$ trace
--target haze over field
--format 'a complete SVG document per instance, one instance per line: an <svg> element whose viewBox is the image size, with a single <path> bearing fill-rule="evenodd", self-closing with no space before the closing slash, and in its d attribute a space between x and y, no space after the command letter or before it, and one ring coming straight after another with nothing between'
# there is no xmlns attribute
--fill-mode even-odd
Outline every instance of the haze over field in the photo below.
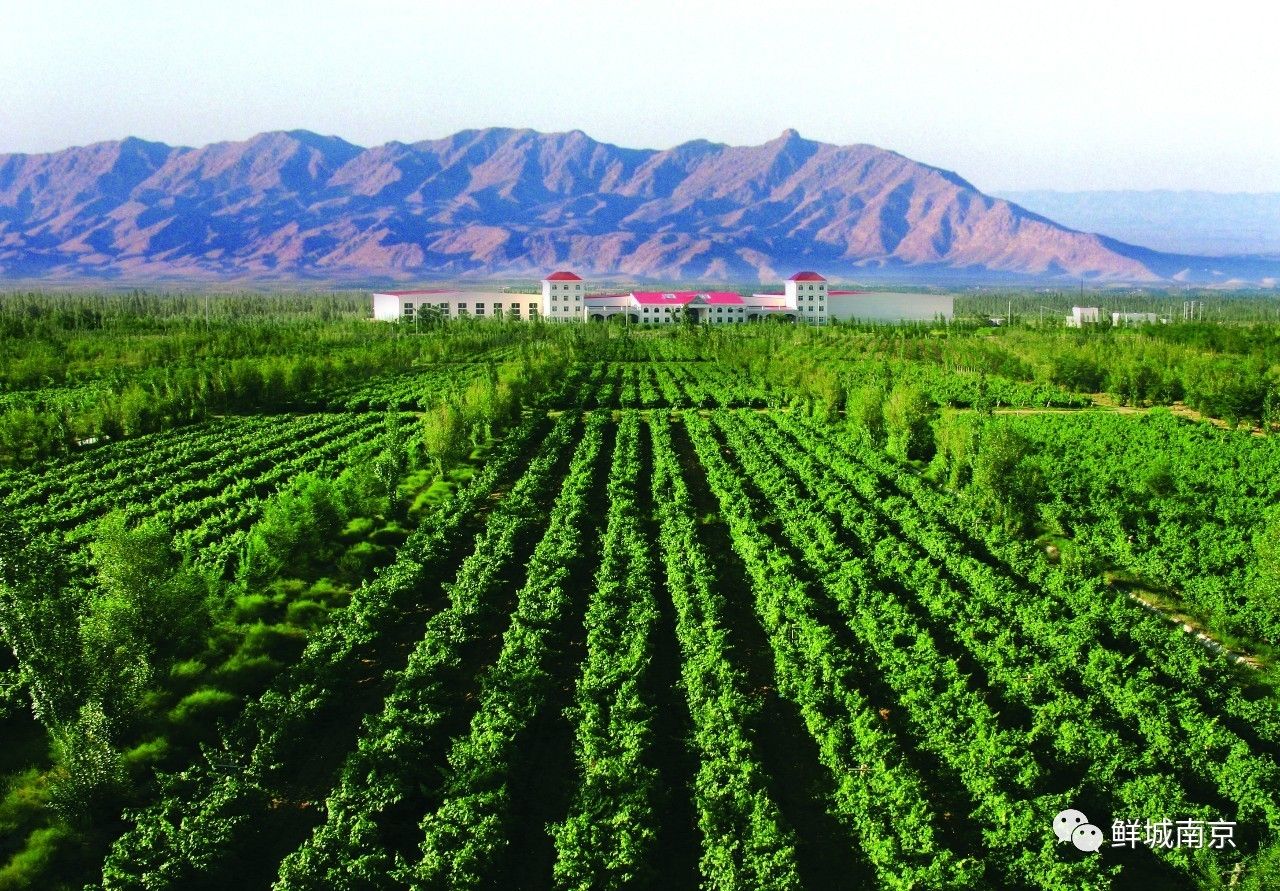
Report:
<svg viewBox="0 0 1280 891"><path fill-rule="evenodd" d="M1199 191L1099 191L1063 192L1048 190L999 192L995 194L1071 227L1100 233L1162 251L1207 255L1257 255L1280 256L1280 193L1223 193Z"/></svg>

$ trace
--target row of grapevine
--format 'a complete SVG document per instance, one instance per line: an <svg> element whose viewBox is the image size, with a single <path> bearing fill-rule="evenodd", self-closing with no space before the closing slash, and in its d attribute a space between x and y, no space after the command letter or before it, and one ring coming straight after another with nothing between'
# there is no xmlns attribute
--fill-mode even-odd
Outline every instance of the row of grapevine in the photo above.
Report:
<svg viewBox="0 0 1280 891"><path fill-rule="evenodd" d="M32 504L23 517L32 528L43 530L53 528L70 529L125 503L129 512L138 515L177 511L188 518L223 499L235 500L243 496L245 487L257 485L259 478L270 477L283 462L304 455L317 460L358 441L370 427L380 432L382 416L337 415L324 417L317 423L308 422L290 436L288 429L228 442L222 450L207 459L125 483L108 480L88 484L82 492L74 482L69 484L62 495L53 497L47 507ZM274 478L264 485L274 485Z"/></svg>
<svg viewBox="0 0 1280 891"><path fill-rule="evenodd" d="M0 495L13 510L24 509L53 501L67 490L84 490L88 494L96 494L98 490L131 486L150 477L153 472L168 473L192 463L206 460L231 447L243 436L260 437L284 423L286 434L299 435L306 433L306 429L290 430L300 420L289 416L252 416L219 418L162 433L157 433L105 444L83 456L0 473Z"/></svg>
<svg viewBox="0 0 1280 891"><path fill-rule="evenodd" d="M749 724L758 708L746 694L744 677L733 663L733 653L727 639L723 596L715 590L712 562L698 540L694 509L677 461L667 418L650 419L653 462L652 497L660 518L659 542L666 571L666 584L676 611L676 632L683 658L682 679L693 723L693 741L700 758L693 794L703 841L700 867L704 886L715 891L750 888L772 891L792 891L801 887L796 861L796 839L769 793L767 776L756 755Z"/></svg>
<svg viewBox="0 0 1280 891"><path fill-rule="evenodd" d="M940 814L933 813L922 778L904 760L894 739L862 692L856 657L841 644L793 561L763 530L763 517L744 492L740 475L729 466L704 421L695 415L685 415L685 422L699 459L730 530L734 549L747 568L757 600L757 610L775 653L779 691L795 701L837 785L833 810L854 836L883 888L971 888L981 879L981 864L948 850L939 839Z"/></svg>
<svg viewBox="0 0 1280 891"><path fill-rule="evenodd" d="M354 593L350 605L310 639L301 657L259 700L250 704L226 734L220 749L209 753L209 761L168 777L160 801L125 816L133 826L115 843L104 864L104 888L217 887L220 879L234 876L238 847L253 844L246 814L271 809L271 801L287 794L292 782L290 771L342 707L350 691L357 689L368 662L385 658L381 651L389 635L420 612L421 592L447 557L460 546L459 536L505 481L518 475L528 461L526 452L546 426L545 419L531 417L511 432L471 483L424 520L397 552L395 562Z"/></svg>
<svg viewBox="0 0 1280 891"><path fill-rule="evenodd" d="M915 553L895 532L876 522L867 507L849 499L847 488L788 445L744 441L744 447L767 454L771 451L781 464L796 468L799 481L822 500L829 516L837 516L870 557L865 565L869 593L901 587L925 607L934 621L961 642L986 672L986 688L996 690L1029 710L1032 717L1026 741L1032 751L1038 738L1051 738L1056 749L1041 756L1059 763L1077 762L1077 769L1103 791L1097 796L1105 799L1127 779L1130 771L1148 769L1154 754L1170 760L1172 754L1156 740L1142 750L1130 744L1100 720L1120 696L1113 686L1129 679L1101 678L1092 670L1104 661L1093 648L1078 686L1066 686L1077 670L1074 648L1040 652L1032 642L1018 640L1019 623L990 615L994 603L1007 602L979 583L962 595L954 589L927 554ZM1205 819L1217 819L1206 808L1189 803L1179 784L1167 779L1159 796L1162 806ZM898 619L903 634L920 633L900 603L894 600L891 609L882 599L877 611L882 620ZM1179 866L1187 866L1187 852L1175 851L1168 855ZM1063 725L1079 727L1084 738L1058 732ZM1137 720L1144 731L1153 725L1151 715L1143 712ZM1023 593L1009 598L1022 604L1034 600ZM1127 806L1140 806L1144 801L1123 800ZM1127 709L1119 718L1136 719ZM1143 795L1152 796L1148 782Z"/></svg>
<svg viewBox="0 0 1280 891"><path fill-rule="evenodd" d="M839 536L819 504L799 492L758 448L727 429L729 441L746 472L776 510L784 534L839 607L851 632L867 649L867 670L880 673L911 721L913 744L939 757L952 779L965 786L975 807L969 817L978 825L986 825L986 843L1009 853L1003 865L1015 882L1041 887L1059 887L1068 878L1077 887L1104 887L1108 873L1098 865L1064 863L1040 825L1044 813L1052 814L1066 806L1061 796L1044 791L1042 770L1030 754L1025 732L1005 728L981 694L972 690L956 661L941 652L930 634L894 599L886 598L870 585L867 563L839 543ZM714 415L724 431L725 412ZM690 419L695 430L706 422Z"/></svg>
<svg viewBox="0 0 1280 891"><path fill-rule="evenodd" d="M521 543L542 521L539 506L558 481L553 475L578 421L567 413L558 420L529 468L488 516L486 524L452 582L445 585L449 605L433 615L378 714L366 719L356 746L346 760L325 805L326 819L280 866L278 889L332 888L361 878L372 883L376 876L389 874L396 860L385 829L389 813L401 813L436 785L448 729L458 726L464 692L471 687L471 679L462 674L477 649L477 642L493 632L500 615L500 586L519 566ZM577 498L577 491L565 491L560 499Z"/></svg>
<svg viewBox="0 0 1280 891"><path fill-rule="evenodd" d="M1217 784L1225 797L1241 806L1241 819L1280 826L1275 790L1280 788L1280 772L1271 758L1253 754L1241 736L1211 720L1216 709L1195 702L1185 684L1153 684L1155 669L1150 664L1134 666L1134 658L1106 643L1109 638L1126 641L1129 629L1115 623L1115 613L1104 606L1116 598L1091 589L1086 597L1059 572L1044 575L1038 590L1059 593L1064 600L1085 606L1070 624L1052 613L1049 601L996 578L989 565L965 555L957 540L902 502L883 507L914 546L892 556L886 555L886 575L907 579L923 603L940 620L953 624L957 634L975 638L975 629L986 629L980 643L969 648L980 658L996 664L998 676L988 675L997 687L1007 687L1031 705L1041 698L1058 699L1070 678L1078 679L1070 699L1097 720L1110 712L1118 726L1137 726L1145 737L1144 756L1201 776ZM847 487L829 479L831 470L868 494L874 485L857 466L828 453L821 454L821 469L788 443L771 446L780 459L794 466L807 465L801 472L825 491L834 511L848 512ZM860 537L867 542L895 541L895 533L868 512L856 510ZM966 585L968 593L957 591L938 571L940 565ZM1036 684L1031 686L1016 666L1027 663L1037 666ZM1150 628L1151 618L1138 609L1126 609L1129 619ZM1166 626L1162 638L1177 634ZM1201 647L1201 659L1208 663L1208 653ZM1083 651L1090 655L1083 661L1076 654ZM878 559L886 550L876 547Z"/></svg>
<svg viewBox="0 0 1280 891"><path fill-rule="evenodd" d="M589 551L587 496L601 474L596 460L603 446L604 415L591 415L544 535L529 560L526 582L517 595L517 603L496 662L484 671L480 679L480 706L467 733L452 742L441 805L423 818L419 862L397 870L396 876L411 885L459 889L484 887L498 868L511 826L510 799L518 748L536 714L547 708L557 681L549 663L565 639L573 606L574 571Z"/></svg>
<svg viewBox="0 0 1280 891"><path fill-rule="evenodd" d="M1107 638L1126 640L1125 628L1112 624L1119 616L1103 604L1116 599L1093 591L1093 598L1073 597L1082 607L1069 625L1047 608L1050 601L999 584L986 564L964 556L961 547L935 524L924 523L907 507L890 504L895 522L913 530L918 546L929 551L928 559L906 552L887 571L906 580L937 619L950 623L972 653L988 668L988 680L1033 710L1038 725L1048 730L1070 721L1089 733L1084 740L1055 734L1061 756L1088 762L1091 782L1104 789L1122 788L1129 772L1158 766L1175 767L1187 775L1198 774L1216 785L1222 798L1237 805L1239 819L1247 824L1277 827L1276 791L1279 775L1272 758L1251 751L1246 741L1219 722L1182 686L1156 684L1153 668L1133 665L1134 658L1110 649ZM825 453L822 465L869 494L873 484L859 478L856 467ZM833 511L846 511L848 486L827 482L828 504ZM969 585L969 594L960 594L931 569L937 562ZM881 524L861 522L863 541L885 541L894 535ZM1140 750L1120 743L1118 730L1135 726L1145 743ZM788 443L773 447L774 453L793 465L804 461ZM1041 590L1063 594L1069 590L1058 573ZM1129 606L1124 611L1134 623L1147 623L1152 618ZM1145 810L1141 796L1123 803ZM1165 626L1163 638L1177 633ZM1179 797L1172 789L1162 798ZM1201 647L1200 659L1209 658Z"/></svg>
<svg viewBox="0 0 1280 891"><path fill-rule="evenodd" d="M658 825L658 776L650 755L653 743L653 704L648 694L648 672L658 614L653 585L653 565L641 524L638 487L640 418L634 411L625 411L619 421L607 488L609 506L600 562L586 616L586 654L570 714L576 723L575 755L579 770L578 786L567 818L551 827L557 853L553 879L558 887L577 889L613 889L652 881Z"/></svg>
<svg viewBox="0 0 1280 891"><path fill-rule="evenodd" d="M918 515L933 531L921 541L930 542L938 558L955 563L957 572L992 561L1005 569L1017 583L1051 596L1030 601L1025 606L1044 609L1043 622L1052 627L1066 615L1079 617L1064 630L1070 632L1082 622L1099 626L1098 636L1132 643L1146 658L1146 665L1163 677L1163 682L1196 694L1210 711L1222 708L1237 719L1238 728L1264 740L1273 752L1280 741L1280 704L1273 698L1246 697L1218 656L1167 622L1116 597L1086 578L1070 578L1063 570L1046 561L1036 547L1003 536L969 508L964 500L944 495L896 465L879 450L859 438L832 437L830 433L796 418L777 416L774 423L801 436L817 450L821 459L840 472L848 466L842 462L851 460L876 472L876 480L860 474L846 476L868 500L880 503L906 521ZM1088 638L1073 642L1072 651L1086 645ZM975 553L973 540L981 541L981 550Z"/></svg>

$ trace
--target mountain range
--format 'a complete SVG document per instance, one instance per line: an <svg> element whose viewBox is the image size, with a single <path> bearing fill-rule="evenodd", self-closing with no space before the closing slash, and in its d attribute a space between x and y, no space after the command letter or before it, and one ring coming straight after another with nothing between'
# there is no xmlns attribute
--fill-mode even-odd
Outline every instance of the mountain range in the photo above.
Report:
<svg viewBox="0 0 1280 891"><path fill-rule="evenodd" d="M699 140L661 151L624 148L596 141L579 131L551 134L493 127L411 144L396 142L370 148L306 131L272 132L192 149L132 138L41 154L0 154L0 276L8 278L346 280L418 280L439 277L529 277L563 265L587 275L653 279L771 281L798 268L816 268L836 277L1000 280L1034 278L1150 283L1247 281L1275 286L1280 262L1263 258L1208 259L1160 252L1063 226L1008 200L986 195L956 174L870 145L837 146L804 139L791 129L761 146L731 146Z"/></svg>

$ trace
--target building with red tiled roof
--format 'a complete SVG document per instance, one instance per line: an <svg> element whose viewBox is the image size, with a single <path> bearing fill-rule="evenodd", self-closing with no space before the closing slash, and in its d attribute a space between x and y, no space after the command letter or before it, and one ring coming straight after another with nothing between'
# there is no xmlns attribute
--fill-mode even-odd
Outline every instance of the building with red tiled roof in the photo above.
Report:
<svg viewBox="0 0 1280 891"><path fill-rule="evenodd" d="M541 310L543 318L559 321L579 320L583 319L584 299L588 288L581 277L570 271L560 270L552 273L541 281Z"/></svg>
<svg viewBox="0 0 1280 891"><path fill-rule="evenodd" d="M721 324L741 324L772 317L823 326L828 319L826 278L813 271L798 272L784 282L782 292L745 294L728 291L697 290L591 293L582 277L569 270L556 270L541 280L541 295L438 289L387 291L373 294L374 318L389 320L402 319L482 317L526 320L539 318L556 321L603 321L620 315L625 321L638 324L668 324L678 322Z"/></svg>

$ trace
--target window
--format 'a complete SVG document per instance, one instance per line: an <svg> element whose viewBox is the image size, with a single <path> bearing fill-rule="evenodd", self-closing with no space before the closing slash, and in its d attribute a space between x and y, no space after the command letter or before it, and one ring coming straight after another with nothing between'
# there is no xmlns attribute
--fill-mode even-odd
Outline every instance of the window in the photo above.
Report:
<svg viewBox="0 0 1280 891"><path fill-rule="evenodd" d="M477 304L475 311L475 315L480 316L485 315L485 310L483 304Z"/></svg>
<svg viewBox="0 0 1280 891"><path fill-rule="evenodd" d="M404 309L408 311L413 311L413 304L410 302L406 302L404 305Z"/></svg>
<svg viewBox="0 0 1280 891"><path fill-rule="evenodd" d="M581 285L579 284L575 284L574 288L576 289L574 290L581 290Z"/></svg>

